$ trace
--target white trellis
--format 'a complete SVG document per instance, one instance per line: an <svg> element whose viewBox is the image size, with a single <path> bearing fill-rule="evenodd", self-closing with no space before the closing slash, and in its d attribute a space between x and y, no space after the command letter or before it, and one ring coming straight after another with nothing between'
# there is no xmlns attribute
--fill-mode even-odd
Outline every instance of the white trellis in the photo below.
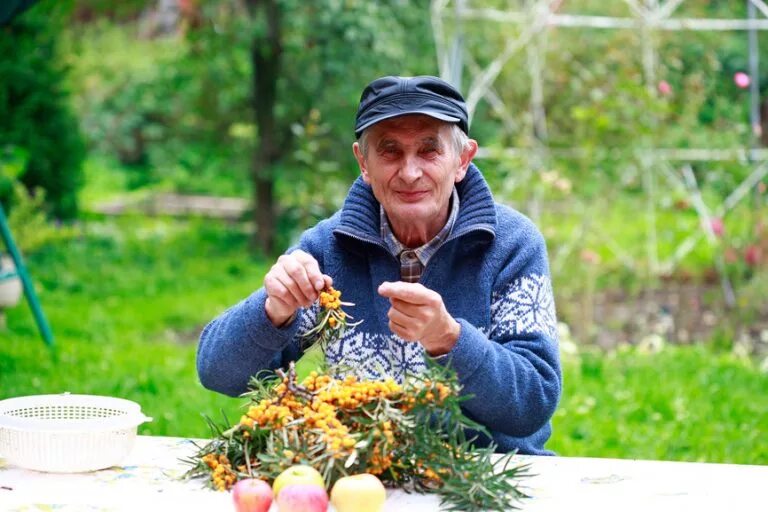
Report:
<svg viewBox="0 0 768 512"><path fill-rule="evenodd" d="M672 16L686 0L623 0L632 16L623 17L566 14L559 12L564 0L528 0L521 8L504 10L475 6L468 0L431 0L432 22L441 76L464 90L471 119L480 101L486 101L507 130L513 130L517 123L494 88L495 80L514 55L525 51L531 80L531 94L530 103L534 140L538 141L535 148L504 148L501 153L509 155L524 154L535 158L536 154L579 157L580 149L551 150L546 146L547 134L543 89L544 57L548 27L567 27L597 29L634 29L647 33L654 31L749 31L749 64L751 107L750 112L754 143L751 148L713 149L657 148L638 152L637 157L643 168L643 183L647 196L647 241L645 254L650 272L655 275L671 271L704 238L713 244L714 238L710 221L712 217L722 217L738 204L768 173L768 150L757 148L760 123L759 112L757 31L768 30L768 5L762 0L745 0L749 16L744 19L679 18ZM660 260L657 240L654 196L659 176L687 194L705 228L690 233L667 258ZM750 174L715 208L708 207L701 197L699 186L691 169L691 161L748 161L753 167ZM516 36L508 38L496 56L486 66L480 66L464 47L464 25L473 22L483 22L486 31L500 30L509 23L521 27ZM653 37L641 37L643 71L646 87L655 92L658 56ZM639 259L610 241L608 245L620 261L632 268L638 268ZM733 304L733 291L721 271L726 300ZM472 73L472 81L462 85L465 65ZM479 158L492 156L485 147L478 154ZM451 33L446 28L445 20L453 20ZM722 258L715 264L722 268Z"/></svg>

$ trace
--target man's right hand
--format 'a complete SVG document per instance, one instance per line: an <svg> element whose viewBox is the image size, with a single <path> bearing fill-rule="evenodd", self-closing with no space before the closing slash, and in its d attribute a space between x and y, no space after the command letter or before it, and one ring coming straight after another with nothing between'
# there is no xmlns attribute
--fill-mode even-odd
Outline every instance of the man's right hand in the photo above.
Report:
<svg viewBox="0 0 768 512"><path fill-rule="evenodd" d="M319 292L327 286L332 285L332 278L322 273L316 260L311 255L300 250L280 256L264 278L264 284L267 295L265 307L267 317L277 327L281 327L290 321L298 308L303 307L308 307L319 297Z"/></svg>

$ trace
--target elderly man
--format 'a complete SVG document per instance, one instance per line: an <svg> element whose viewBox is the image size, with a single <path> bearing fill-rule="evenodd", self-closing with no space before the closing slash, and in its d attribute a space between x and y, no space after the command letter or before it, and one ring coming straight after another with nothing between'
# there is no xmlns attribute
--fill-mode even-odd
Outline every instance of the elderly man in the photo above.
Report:
<svg viewBox="0 0 768 512"><path fill-rule="evenodd" d="M550 419L560 398L561 382L554 306L544 239L530 220L512 209L495 203L487 184L472 160L478 144L468 137L468 117L463 97L453 86L435 77L390 77L376 79L364 89L356 117L354 153L361 171L339 212L305 232L297 245L279 258L264 278L263 287L213 320L201 334L197 363L200 380L210 389L232 395L244 392L250 377L263 369L286 365L302 355L301 334L313 326L319 291L332 282L354 306L353 315L362 321L325 350L329 363L345 362L366 378L396 377L424 370L427 357L455 368L465 393L473 396L463 404L467 415L488 428L499 450L548 455L544 444L551 434ZM487 444L487 437L475 442Z"/></svg>

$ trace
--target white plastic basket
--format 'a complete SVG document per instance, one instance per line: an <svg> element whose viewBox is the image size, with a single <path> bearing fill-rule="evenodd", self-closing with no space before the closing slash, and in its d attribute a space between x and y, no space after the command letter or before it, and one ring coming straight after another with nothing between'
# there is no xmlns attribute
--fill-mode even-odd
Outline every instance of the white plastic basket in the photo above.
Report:
<svg viewBox="0 0 768 512"><path fill-rule="evenodd" d="M141 413L139 404L125 399L102 396L65 394L56 395L39 395L13 398L0 401L0 454L11 464L30 469L49 472L88 472L116 465L131 451L139 424L152 420Z"/></svg>

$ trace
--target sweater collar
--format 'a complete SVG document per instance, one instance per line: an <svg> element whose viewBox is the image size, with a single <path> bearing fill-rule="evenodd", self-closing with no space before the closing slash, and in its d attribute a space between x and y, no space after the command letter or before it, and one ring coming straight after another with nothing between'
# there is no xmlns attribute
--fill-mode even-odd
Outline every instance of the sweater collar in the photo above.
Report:
<svg viewBox="0 0 768 512"><path fill-rule="evenodd" d="M455 185L460 201L458 217L452 231L451 239L477 230L485 231L494 237L497 223L495 205L491 192L480 171L474 164L470 164L464 179ZM334 233L348 236L383 245L380 233L380 204L374 197L371 187L358 177L352 185L341 210L339 223Z"/></svg>

